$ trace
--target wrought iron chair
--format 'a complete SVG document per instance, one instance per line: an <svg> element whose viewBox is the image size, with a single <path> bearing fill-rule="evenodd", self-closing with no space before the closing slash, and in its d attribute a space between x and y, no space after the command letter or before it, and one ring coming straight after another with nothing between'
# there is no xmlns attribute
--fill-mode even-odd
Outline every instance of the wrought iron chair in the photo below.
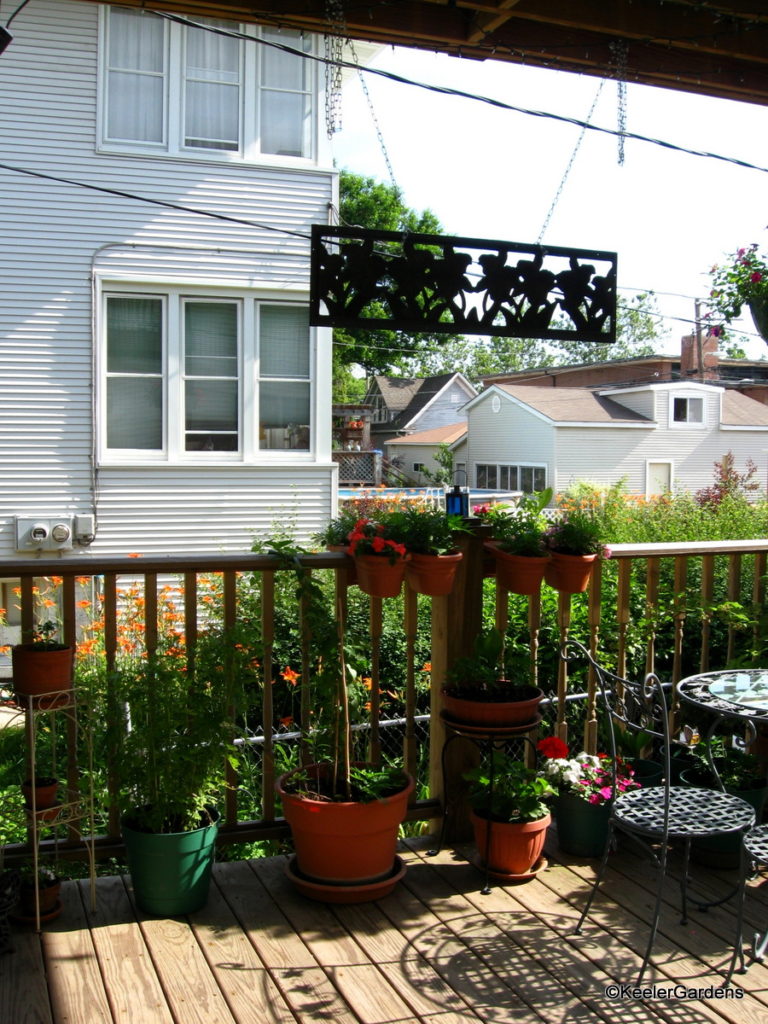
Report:
<svg viewBox="0 0 768 1024"><path fill-rule="evenodd" d="M726 984L730 984L738 960L740 973L745 973L746 969L743 947L744 911L747 879L758 871L760 867L768 867L768 825L764 824L751 829L744 835L741 846L737 925L737 932L733 955L726 977ZM768 949L768 927L762 933L758 932L753 933L751 948L751 959L761 963Z"/></svg>
<svg viewBox="0 0 768 1024"><path fill-rule="evenodd" d="M584 646L575 641L568 641L561 655L567 662L585 659L596 678L599 699L602 703L613 771L613 793L607 843L595 880L574 932L579 935L605 874L614 834L619 832L629 837L647 852L658 869L656 896L648 942L637 980L639 986L649 964L658 928L669 847L672 842L682 842L684 859L681 877L681 924L687 923L687 886L691 841L699 838L747 832L755 823L755 811L745 800L713 790L671 785L669 716L665 686L654 673L649 673L641 684L619 677L600 665ZM663 745L663 776L661 785L619 792L616 779L617 731L645 732L653 742Z"/></svg>

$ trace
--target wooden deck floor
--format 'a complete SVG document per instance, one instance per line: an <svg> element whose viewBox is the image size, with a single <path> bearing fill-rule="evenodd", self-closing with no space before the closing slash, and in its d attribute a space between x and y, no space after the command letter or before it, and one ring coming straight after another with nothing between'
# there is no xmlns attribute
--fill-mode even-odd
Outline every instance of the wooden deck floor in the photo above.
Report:
<svg viewBox="0 0 768 1024"><path fill-rule="evenodd" d="M609 999L604 992L609 983L634 983L645 939L653 872L649 865L624 851L613 857L607 898L600 898L583 936L572 936L573 923L595 863L560 857L552 850L549 867L531 882L481 894L482 878L460 853L449 850L429 859L421 841L402 850L409 872L392 895L374 904L331 907L299 897L284 876L282 858L218 865L208 906L190 920L137 917L125 881L119 877L99 879L97 914L87 912L87 884L71 882L64 887L65 912L42 933L16 932L14 954L0 958L0 1021L5 1024L316 1024L464 1024L542 1021L551 1024L603 1021L693 1023L704 1021L768 1022L768 967L755 964L734 982L745 990L743 998ZM734 920L730 906L693 914L688 926L680 926L673 880L648 983L680 982L688 989L720 985L729 956ZM749 900L751 924L768 920L768 897L757 891ZM707 890L722 891L729 876L695 869Z"/></svg>

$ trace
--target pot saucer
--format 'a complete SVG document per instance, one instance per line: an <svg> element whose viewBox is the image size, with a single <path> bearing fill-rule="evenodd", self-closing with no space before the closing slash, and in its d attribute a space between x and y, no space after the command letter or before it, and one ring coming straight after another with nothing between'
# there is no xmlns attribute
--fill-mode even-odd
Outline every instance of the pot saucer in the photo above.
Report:
<svg viewBox="0 0 768 1024"><path fill-rule="evenodd" d="M323 902L345 904L368 902L382 898L390 894L406 872L406 865L400 856L396 856L392 870L385 878L372 882L349 885L316 881L300 872L296 865L296 858L294 854L289 860L285 870L287 876L302 895Z"/></svg>
<svg viewBox="0 0 768 1024"><path fill-rule="evenodd" d="M518 884L531 880L548 867L548 860L542 855L535 863L529 871L521 874L497 872L489 869L487 873L489 878L503 884ZM485 872L485 868L482 862L477 858L475 858L471 861L478 870Z"/></svg>
<svg viewBox="0 0 768 1024"><path fill-rule="evenodd" d="M29 915L19 912L13 912L9 915L14 922L23 925L30 925L34 926L38 923L35 913ZM58 900L51 910L45 913L41 913L39 919L41 924L55 919L62 913L63 907L62 901Z"/></svg>
<svg viewBox="0 0 768 1024"><path fill-rule="evenodd" d="M482 736L496 735L500 736L524 733L532 731L542 720L542 714L536 714L533 718L526 722L503 726L485 725L478 725L467 723L441 710L440 716L445 725L455 732L471 736L475 735Z"/></svg>

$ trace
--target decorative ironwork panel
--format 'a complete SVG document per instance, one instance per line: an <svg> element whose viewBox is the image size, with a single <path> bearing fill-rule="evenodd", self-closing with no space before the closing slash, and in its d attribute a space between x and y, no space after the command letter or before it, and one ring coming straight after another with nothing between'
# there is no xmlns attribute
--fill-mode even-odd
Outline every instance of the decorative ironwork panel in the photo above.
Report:
<svg viewBox="0 0 768 1024"><path fill-rule="evenodd" d="M409 332L476 334L530 338L615 342L616 329L616 253L470 238L313 225L310 310L310 322L316 326L399 330Z"/></svg>

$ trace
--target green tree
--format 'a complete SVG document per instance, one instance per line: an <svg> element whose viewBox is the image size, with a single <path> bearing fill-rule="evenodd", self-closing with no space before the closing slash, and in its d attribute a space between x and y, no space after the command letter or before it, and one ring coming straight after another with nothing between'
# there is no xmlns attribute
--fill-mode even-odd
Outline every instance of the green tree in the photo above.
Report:
<svg viewBox="0 0 768 1024"><path fill-rule="evenodd" d="M335 329L333 339L334 401L348 401L342 395L350 391L351 366L361 367L367 375L383 373L406 373L409 359L433 353L455 336L424 333L414 335L387 329ZM428 209L419 213L404 204L401 191L394 186L344 170L340 173L340 217L342 225L364 227L372 230L440 234L444 231L437 217Z"/></svg>

